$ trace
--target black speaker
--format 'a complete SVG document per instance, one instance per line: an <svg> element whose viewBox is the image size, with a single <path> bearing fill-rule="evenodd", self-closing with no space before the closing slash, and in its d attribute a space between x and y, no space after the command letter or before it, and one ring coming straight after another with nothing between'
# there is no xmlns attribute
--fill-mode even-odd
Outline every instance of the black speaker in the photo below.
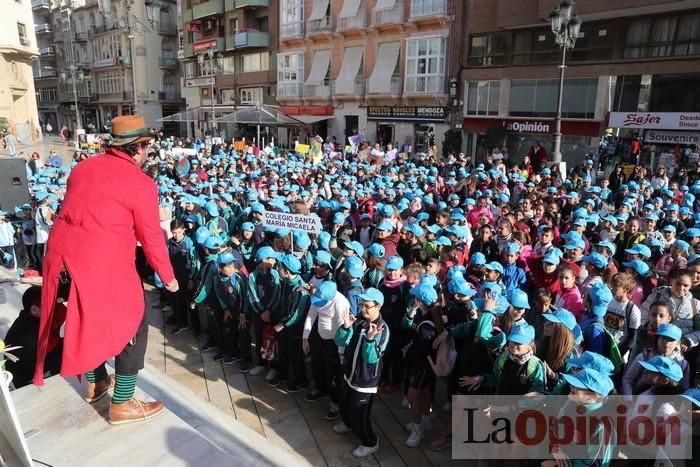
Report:
<svg viewBox="0 0 700 467"><path fill-rule="evenodd" d="M18 158L6 158L0 157L0 209L13 214L14 208L29 202L29 195L27 182L26 165L25 160Z"/></svg>

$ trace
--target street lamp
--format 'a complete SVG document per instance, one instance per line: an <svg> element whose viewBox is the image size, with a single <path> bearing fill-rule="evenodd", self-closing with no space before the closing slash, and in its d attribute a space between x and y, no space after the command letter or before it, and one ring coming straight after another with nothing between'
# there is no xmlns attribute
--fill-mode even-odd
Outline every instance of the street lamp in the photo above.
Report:
<svg viewBox="0 0 700 467"><path fill-rule="evenodd" d="M557 111L555 119L554 146L552 156L552 163L561 163L562 159L561 150L561 119L565 68L566 70L566 50L574 48L577 37L578 38L582 22L575 14L573 10L574 2L571 0L563 0L557 9L553 10L549 16L549 21L557 44L562 50L562 58L560 67L560 76L557 103Z"/></svg>
<svg viewBox="0 0 700 467"><path fill-rule="evenodd" d="M112 12L112 0L98 0L98 8L106 23L108 22L112 23L112 28L128 31L130 61L131 65L131 70L133 101L133 113L137 113L138 95L136 88L136 74L134 44L134 32L142 33L152 28L155 24L159 17L160 9L160 0L146 0L145 3L147 19L151 27L150 28L140 21L138 17L132 15L131 10L136 0L117 0L120 4L125 3L126 9L126 14L125 18L120 18L116 12ZM134 23L136 23L141 26L138 29Z"/></svg>
<svg viewBox="0 0 700 467"><path fill-rule="evenodd" d="M214 131L216 130L215 115L215 108L214 91L215 77L218 71L223 69L223 64L224 56L220 51L216 56L216 68L214 65L215 52L211 47L207 49L206 54L209 59L209 74L211 78L210 83L211 120L211 124L212 138L214 135ZM198 61L201 69L205 62L205 52L198 54Z"/></svg>
<svg viewBox="0 0 700 467"><path fill-rule="evenodd" d="M67 45L71 58L71 62L67 69L67 73L64 71L60 73L62 83L71 83L75 110L76 125L74 133L76 138L76 144L78 144L78 130L82 128L81 118L78 106L78 94L77 89L78 83L82 83L84 79L83 72L78 69L76 61L71 20L70 15L70 10L66 9L61 11L63 14L61 20L63 24L63 31L68 33L69 40Z"/></svg>

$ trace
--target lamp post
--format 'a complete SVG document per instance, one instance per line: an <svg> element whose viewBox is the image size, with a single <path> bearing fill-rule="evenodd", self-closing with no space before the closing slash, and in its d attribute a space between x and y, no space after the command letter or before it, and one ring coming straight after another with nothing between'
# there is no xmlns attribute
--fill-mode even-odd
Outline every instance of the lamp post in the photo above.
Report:
<svg viewBox="0 0 700 467"><path fill-rule="evenodd" d="M214 133L216 129L215 112L215 103L214 92L215 78L218 71L223 68L223 55L220 51L216 56L216 68L214 65L214 61L215 53L212 47L209 47L206 52L203 52L198 55L198 61L201 68L205 62L205 54L209 59L209 74L211 78L210 83L210 92L211 114L211 125L212 137L215 137Z"/></svg>
<svg viewBox="0 0 700 467"><path fill-rule="evenodd" d="M132 92L133 106L133 114L137 113L138 95L136 88L136 69L135 65L134 32L144 32L151 29L139 20L140 19L132 14L132 6L136 3L135 0L116 0L121 4L125 4L126 10L125 18L120 18L118 13L112 10L112 0L98 0L98 8L106 23L111 22L113 28L127 31L129 42L129 51L131 67ZM152 28L160 16L160 0L146 0L145 3L147 19ZM136 24L140 24L140 28L136 28Z"/></svg>
<svg viewBox="0 0 700 467"><path fill-rule="evenodd" d="M73 98L74 102L76 125L74 133L77 145L78 139L78 130L82 128L81 118L78 106L78 93L77 89L78 83L82 83L84 79L83 72L78 69L76 62L75 52L73 38L73 34L69 10L66 9L62 11L63 15L62 19L64 30L68 36L68 48L69 54L63 55L67 57L70 56L70 63L67 67L67 72L63 70L60 74L62 83L70 83L72 87Z"/></svg>
<svg viewBox="0 0 700 467"><path fill-rule="evenodd" d="M561 119L565 68L566 70L566 53L568 49L573 49L581 27L581 23L580 19L576 17L573 10L574 2L571 0L563 0L560 4L558 8L552 11L549 16L550 25L555 37L556 42L562 50L562 56L561 63L559 67L560 71L559 86L557 102L557 110L555 120L554 145L552 156L552 163L562 163L561 146Z"/></svg>

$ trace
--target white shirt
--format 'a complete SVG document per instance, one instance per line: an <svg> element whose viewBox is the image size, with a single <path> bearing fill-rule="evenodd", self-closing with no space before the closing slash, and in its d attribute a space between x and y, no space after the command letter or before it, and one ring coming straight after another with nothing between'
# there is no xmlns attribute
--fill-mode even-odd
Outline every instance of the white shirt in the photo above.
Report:
<svg viewBox="0 0 700 467"><path fill-rule="evenodd" d="M344 312L351 310L349 302L345 296L337 291L335 297L322 307L318 307L311 305L304 324L303 335L304 340L308 338L311 332L314 321L318 320L318 332L321 338L325 340L329 340L334 339L337 329L342 325Z"/></svg>
<svg viewBox="0 0 700 467"><path fill-rule="evenodd" d="M15 244L14 237L14 229L11 223L4 220L0 225L0 246L12 246Z"/></svg>

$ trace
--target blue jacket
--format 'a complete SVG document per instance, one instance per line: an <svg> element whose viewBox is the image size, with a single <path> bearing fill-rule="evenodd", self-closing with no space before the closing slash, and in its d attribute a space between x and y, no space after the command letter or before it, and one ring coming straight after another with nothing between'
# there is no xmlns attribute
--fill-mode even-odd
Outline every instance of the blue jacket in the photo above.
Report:
<svg viewBox="0 0 700 467"><path fill-rule="evenodd" d="M502 280L506 287L506 290L509 291L516 289L523 289L524 291L527 282L527 278L524 270L515 264L504 264L504 274Z"/></svg>
<svg viewBox="0 0 700 467"><path fill-rule="evenodd" d="M584 316L581 325L583 336L583 342L582 346L584 350L592 351L604 356L608 357L610 344L609 339L605 330L605 326L602 318L589 313Z"/></svg>
<svg viewBox="0 0 700 467"><path fill-rule="evenodd" d="M339 327L335 336L335 343L340 347L345 347L345 365L344 372L346 381L349 387L358 392L365 393L376 393L380 382L382 371L382 357L387 347L390 336L389 329L381 316L373 323L379 326L384 326L383 332L370 341L366 336L369 325L365 319L359 319L349 328Z"/></svg>

